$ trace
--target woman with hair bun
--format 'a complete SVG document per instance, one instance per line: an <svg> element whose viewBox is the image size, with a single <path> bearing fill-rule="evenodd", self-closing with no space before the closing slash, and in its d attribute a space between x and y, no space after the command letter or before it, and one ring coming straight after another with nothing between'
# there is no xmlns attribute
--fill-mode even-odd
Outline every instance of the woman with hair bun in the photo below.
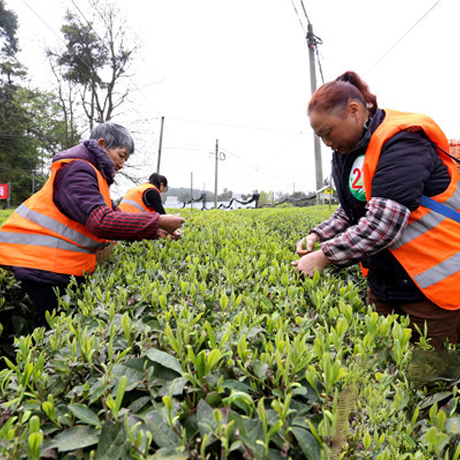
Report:
<svg viewBox="0 0 460 460"><path fill-rule="evenodd" d="M153 173L149 178L148 182L128 190L119 205L119 206L123 211L132 212L156 212L160 214L166 214L162 203L161 194L168 190L168 182L166 177L157 173Z"/></svg>
<svg viewBox="0 0 460 460"><path fill-rule="evenodd" d="M423 332L426 324L431 345L436 349L442 349L447 341L455 343L459 342L460 316L460 223L447 215L460 209L459 177L457 168L449 154L449 143L441 128L430 118L424 115L378 108L376 96L370 92L367 84L354 72L349 71L317 89L308 104L308 114L312 128L325 144L333 150L332 174L341 204L329 219L309 231L308 235L297 243L296 251L300 258L293 263L298 272L311 277L332 263L343 268L360 262L367 277L367 303L375 306L378 313L384 315L395 313L410 317L414 341L419 338L417 329ZM314 250L315 243L320 243L320 250Z"/></svg>
<svg viewBox="0 0 460 460"><path fill-rule="evenodd" d="M164 216L166 213L163 206L161 195L164 192L168 190L168 182L166 177L157 173L153 173L149 178L149 181L128 190L118 206L122 211L134 213L157 213ZM175 240L182 238L182 232L178 228L177 230L169 234L165 232L163 237ZM180 218L180 212L175 216Z"/></svg>

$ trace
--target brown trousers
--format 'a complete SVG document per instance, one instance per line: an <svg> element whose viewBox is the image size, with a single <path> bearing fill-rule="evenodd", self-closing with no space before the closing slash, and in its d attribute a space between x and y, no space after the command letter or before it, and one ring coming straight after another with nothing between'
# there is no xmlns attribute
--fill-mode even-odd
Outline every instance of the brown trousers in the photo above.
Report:
<svg viewBox="0 0 460 460"><path fill-rule="evenodd" d="M436 350L440 350L444 348L446 339L451 343L458 343L460 340L460 310L445 310L428 300L413 302L385 302L377 298L375 294L368 287L367 292L367 305L375 305L377 313L385 316L394 313L403 316L409 316L410 320L410 326L413 331L411 341L415 342L419 340L419 334L413 325L417 325L423 334L426 321L428 333L427 337L431 339L429 342Z"/></svg>

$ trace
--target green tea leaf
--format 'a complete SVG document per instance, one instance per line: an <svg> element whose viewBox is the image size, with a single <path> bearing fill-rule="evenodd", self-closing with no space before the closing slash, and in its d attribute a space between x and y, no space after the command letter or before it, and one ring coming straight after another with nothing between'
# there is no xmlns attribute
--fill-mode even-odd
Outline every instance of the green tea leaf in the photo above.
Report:
<svg viewBox="0 0 460 460"><path fill-rule="evenodd" d="M99 427L102 425L98 417L91 409L86 406L82 404L70 404L68 407L75 417L76 417L81 421L87 424Z"/></svg>
<svg viewBox="0 0 460 460"><path fill-rule="evenodd" d="M260 380L264 381L267 377L269 369L269 368L268 364L259 360L254 360L252 364L253 366L254 373Z"/></svg>
<svg viewBox="0 0 460 460"><path fill-rule="evenodd" d="M112 423L107 421L102 428L100 438L96 454L95 460L119 460L123 453L122 447L126 441L126 436L123 425L123 422Z"/></svg>
<svg viewBox="0 0 460 460"><path fill-rule="evenodd" d="M321 448L318 442L313 435L309 432L301 428L297 427L292 427L291 430L299 444L307 460L316 460L321 458Z"/></svg>
<svg viewBox="0 0 460 460"><path fill-rule="evenodd" d="M170 369L176 372L181 375L183 374L183 370L178 360L173 356L167 353L157 349L152 348L147 351L146 356L152 362L161 364L164 368Z"/></svg>
<svg viewBox="0 0 460 460"><path fill-rule="evenodd" d="M118 380L125 376L127 380L126 387L126 391L130 391L138 387L140 383L144 381L145 377L145 373L144 368L146 360L142 358L134 358L123 363L114 365L113 371L114 377Z"/></svg>
<svg viewBox="0 0 460 460"><path fill-rule="evenodd" d="M147 428L151 433L154 441L159 447L167 448L171 448L171 446L179 446L179 440L176 434L166 421L161 416L158 411L154 411L149 413L146 417L145 421Z"/></svg>
<svg viewBox="0 0 460 460"><path fill-rule="evenodd" d="M200 400L198 404L197 415L197 421L201 436L204 438L205 434L212 433L215 429L215 422L213 416L214 409L203 400Z"/></svg>
<svg viewBox="0 0 460 460"><path fill-rule="evenodd" d="M91 426L85 425L77 425L73 427L61 432L53 438L47 448L57 448L59 452L67 452L91 446L97 444L99 440L99 431Z"/></svg>
<svg viewBox="0 0 460 460"><path fill-rule="evenodd" d="M151 460L187 460L190 458L188 454L184 453L176 453L173 449L165 448L160 448L162 449L157 450L155 454L151 457Z"/></svg>

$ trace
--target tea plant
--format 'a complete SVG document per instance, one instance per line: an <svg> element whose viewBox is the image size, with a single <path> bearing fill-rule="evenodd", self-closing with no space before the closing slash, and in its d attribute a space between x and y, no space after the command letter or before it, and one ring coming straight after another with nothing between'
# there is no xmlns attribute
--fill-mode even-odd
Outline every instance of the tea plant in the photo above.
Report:
<svg viewBox="0 0 460 460"><path fill-rule="evenodd" d="M155 241L118 244L110 260L79 286L71 286L60 302L60 311L49 316L50 332L39 329L15 339L15 358L4 358L5 367L0 374L0 458L121 459L364 459L458 459L458 398L456 364L446 358L439 361L415 354L416 348L431 357L428 344L411 345L407 318L381 317L363 303L364 282L357 268L340 271L329 267L322 276L303 280L289 264L295 257L295 243L330 212L328 206L303 209L296 208L197 212L187 213L184 238L180 241ZM420 372L420 366L429 366L430 371Z"/></svg>

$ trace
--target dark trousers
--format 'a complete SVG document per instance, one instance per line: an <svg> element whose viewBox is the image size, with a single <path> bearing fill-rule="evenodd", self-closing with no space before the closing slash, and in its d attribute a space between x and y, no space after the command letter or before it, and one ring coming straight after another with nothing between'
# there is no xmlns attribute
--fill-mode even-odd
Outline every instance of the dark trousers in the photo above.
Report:
<svg viewBox="0 0 460 460"><path fill-rule="evenodd" d="M43 327L50 329L45 316L46 311L50 311L57 310L58 306L58 297L65 292L65 287L57 285L22 280L21 283L22 287L30 298L36 310L37 316L37 327Z"/></svg>
<svg viewBox="0 0 460 460"><path fill-rule="evenodd" d="M409 316L410 320L410 326L412 330L412 342L418 341L420 336L414 326L417 325L423 334L426 322L428 333L427 337L431 339L429 343L437 350L443 349L447 338L451 344L460 342L460 310L449 310L443 309L427 299L427 300L412 302L385 302L377 298L375 294L368 288L367 291L367 305L375 305L377 312L382 315L388 315L394 313L403 316Z"/></svg>

